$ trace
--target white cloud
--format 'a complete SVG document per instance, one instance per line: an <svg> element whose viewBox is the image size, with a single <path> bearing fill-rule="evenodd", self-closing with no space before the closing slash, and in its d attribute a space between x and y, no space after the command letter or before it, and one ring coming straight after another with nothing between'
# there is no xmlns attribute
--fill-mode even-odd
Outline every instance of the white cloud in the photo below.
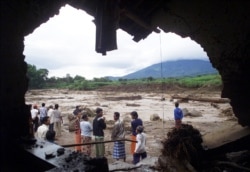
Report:
<svg viewBox="0 0 250 172"><path fill-rule="evenodd" d="M149 35L146 39L137 43L132 40L133 37L127 33L119 29L117 32L117 40L118 50L109 51L105 57L100 54L95 52L95 26L92 21L94 18L83 11L75 9L68 5L60 9L60 14L53 17L48 22L43 24L31 34L25 37L25 48L24 53L27 63L37 66L37 68L45 68L49 70L49 76L64 77L69 73L71 76L80 75L88 79L91 79L95 77L114 76L122 76L146 67L150 65L164 61L170 60L194 58L201 59L208 59L207 55L200 46L189 38L183 38L173 33L163 33L159 34L153 33Z"/></svg>

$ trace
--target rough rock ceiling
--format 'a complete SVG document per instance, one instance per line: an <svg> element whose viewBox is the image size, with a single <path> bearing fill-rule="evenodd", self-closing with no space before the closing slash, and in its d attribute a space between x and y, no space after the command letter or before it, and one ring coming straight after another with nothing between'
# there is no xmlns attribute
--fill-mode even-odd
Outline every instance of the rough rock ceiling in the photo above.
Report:
<svg viewBox="0 0 250 172"><path fill-rule="evenodd" d="M59 13L59 9L66 4L85 11L95 17L97 28L98 26L97 38L96 51L103 54L111 50L116 48L116 26L133 35L136 42L146 38L151 32L158 32L158 27L165 32L173 32L183 37L189 37L201 45L208 55L211 63L219 72L222 78L224 86L222 92L222 97L230 98L233 110L238 119L238 122L243 126L250 126L250 93L249 89L250 59L250 1L240 0L205 0L203 1L195 0L182 1L172 0L85 0L3 0L0 3L1 35L0 58L1 56L0 70L1 78L0 96L1 128L1 155L7 155L11 152L14 156L5 156L3 164L11 168L14 163L23 164L22 158L21 154L16 153L17 142L22 137L30 137L29 125L30 111L29 106L25 104L24 96L28 88L28 79L26 76L27 65L24 60L24 37L32 32L43 23L47 22L49 18Z"/></svg>
<svg viewBox="0 0 250 172"><path fill-rule="evenodd" d="M186 1L140 0L136 1L128 0L123 0L119 1L105 1L117 8L105 8L108 14L115 14L118 20L115 25L109 20L105 21L111 25L116 26L133 35L136 42L144 39L153 32L159 32L158 27L166 32L173 32L183 37L189 37L199 43L207 53L212 64L221 74L224 85L222 93L222 97L226 97L231 99L231 104L237 117L239 118L239 123L243 125L250 125L250 121L249 110L243 107L250 105L245 98L249 96L249 91L247 91L249 85L244 78L247 78L249 73L249 53L250 23L249 16L250 2L241 0L239 1L230 1L226 0L216 1L198 1L196 0ZM84 10L91 15L96 17L96 5L99 1L82 1L77 4L73 0L70 5ZM116 41L109 39L111 46L106 49L108 51L116 48ZM100 51L105 55L105 44L104 51ZM115 35L108 38L115 38ZM111 34L107 31L107 35ZM242 90L245 90L243 94Z"/></svg>
<svg viewBox="0 0 250 172"><path fill-rule="evenodd" d="M231 99L231 104L238 119L240 124L245 125L250 125L249 108L249 103L248 99L249 95L249 85L246 79L249 77L249 40L250 23L249 16L250 2L241 0L237 1L230 1L226 0L216 1L204 1L192 0L188 1L140 0L136 1L132 0L105 0L101 1L95 0L57 0L53 1L45 0L41 1L33 0L20 1L16 0L11 1L1 1L1 23L5 25L1 30L1 57L5 58L2 70L6 75L13 74L10 78L7 83L11 84L15 83L16 74L8 71L4 66L11 66L15 70L22 70L22 76L18 77L23 86L22 91L17 93L22 101L27 86L25 76L25 69L24 64L17 68L13 67L24 63L22 52L24 48L23 41L24 37L32 32L43 23L49 20L49 18L59 13L59 9L64 5L68 4L78 9L82 9L91 15L95 17L97 30L96 37L96 51L103 54L111 50L116 49L116 29L120 28L134 36L134 41L139 41L146 38L152 32L159 32L158 27L166 32L173 32L183 37L189 37L199 43L207 53L212 64L221 74L224 85L222 93L222 97L226 97ZM3 95L7 96L5 91Z"/></svg>
<svg viewBox="0 0 250 172"><path fill-rule="evenodd" d="M130 34L134 36L134 40L137 42L141 40L141 39L145 39L152 31L159 33L159 31L156 26L152 26L151 24L151 20L154 14L160 9L161 9L164 1L162 0L136 0L138 1L130 0L103 0L101 6L102 6L104 11L103 12L110 17L114 16L116 15L119 19L117 27L118 27L124 30ZM68 3L76 8L79 8L85 11L89 14L93 16L96 16L97 11L97 7L98 1L83 1L76 3L73 1L74 2L70 3Z"/></svg>
<svg viewBox="0 0 250 172"><path fill-rule="evenodd" d="M249 33L250 29L249 12L250 2L241 0L237 1L230 1L226 0L216 1L200 1L194 0L186 1L140 0L136 1L128 0L105 0L101 1L95 0L58 0L52 1L46 0L42 1L32 0L21 1L15 0L10 1L1 1L1 22L4 26L1 30L1 39L2 45L1 51L2 57L9 57L4 61L2 70L6 73L5 66L14 66L25 58L22 56L23 47L23 40L25 36L31 33L40 25L59 12L60 7L68 4L78 9L82 9L91 15L95 17L97 29L96 51L104 54L108 51L116 49L116 29L119 27L133 36L135 41L139 41L146 38L152 32L159 32L158 27L167 32L173 32L178 34L183 37L189 37L199 43L207 53L212 64L220 73L222 77L224 85L222 96L231 99L231 104L237 117L239 118L239 123L243 125L250 125L249 109L245 108L249 106L248 99L249 95L247 78L249 73ZM18 77L23 81L20 81L24 87L20 97L25 93L25 77ZM12 46L15 51L9 51ZM13 77L10 83L15 82ZM12 63L15 58L19 58L13 63ZM25 67L22 73L25 74ZM21 71L22 67L17 68ZM7 75L12 72L7 72Z"/></svg>

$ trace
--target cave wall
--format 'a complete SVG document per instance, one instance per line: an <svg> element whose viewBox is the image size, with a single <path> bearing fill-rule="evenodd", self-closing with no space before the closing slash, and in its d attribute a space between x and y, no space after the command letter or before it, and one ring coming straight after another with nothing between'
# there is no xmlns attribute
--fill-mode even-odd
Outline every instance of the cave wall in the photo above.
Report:
<svg viewBox="0 0 250 172"><path fill-rule="evenodd" d="M1 21L1 42L0 55L1 59L0 68L0 72L1 76L0 81L0 93L1 139L1 161L2 159L1 167L1 171L25 171L33 165L26 162L29 161L23 151L18 148L22 140L26 140L32 136L29 129L30 108L25 103L25 94L28 88L28 78L26 77L27 65L25 61L25 56L23 55L24 47L24 37L33 32L35 28L36 28L51 17L58 13L62 4L54 3L54 5L48 1L43 1L42 5L38 4L38 1L2 0L0 5Z"/></svg>
<svg viewBox="0 0 250 172"><path fill-rule="evenodd" d="M208 55L211 63L221 74L224 86L222 92L222 97L226 97L231 99L231 104L235 114L238 118L241 125L245 126L250 124L249 98L250 94L248 80L249 76L250 23L249 16L250 2L241 0L235 1L222 0L218 1L200 1L196 0L184 1L171 1L166 1L153 16L151 20L151 24L160 28L166 32L173 32L183 37L189 37L201 45ZM93 13L93 6L96 1L92 1L88 7L87 1L67 0L56 0L52 1L46 0L41 1L31 0L24 1L16 0L3 0L1 3L1 61L0 65L1 79L1 100L0 104L1 112L1 156L17 144L20 137L30 137L28 119L30 115L29 107L25 103L25 94L28 88L28 79L26 76L27 65L23 54L24 48L24 37L32 33L35 29L55 15L58 14L60 7L69 4L79 9L85 10L89 13ZM13 159L9 159L5 157L6 161Z"/></svg>
<svg viewBox="0 0 250 172"><path fill-rule="evenodd" d="M166 32L174 32L183 37L189 36L190 38L200 44L205 51L206 51L211 63L219 72L222 78L224 87L223 88L221 97L231 98L231 104L240 124L244 126L246 125L250 126L250 115L248 98L250 95L248 78L250 73L249 69L250 43L250 20L249 16L250 2L248 1L171 1L165 3L164 7L155 15L152 21L154 25L158 26Z"/></svg>

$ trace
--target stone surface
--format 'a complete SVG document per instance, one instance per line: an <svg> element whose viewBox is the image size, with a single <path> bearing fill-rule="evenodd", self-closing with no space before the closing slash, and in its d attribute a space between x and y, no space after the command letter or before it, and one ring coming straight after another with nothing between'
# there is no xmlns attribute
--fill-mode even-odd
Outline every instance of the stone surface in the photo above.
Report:
<svg viewBox="0 0 250 172"><path fill-rule="evenodd" d="M188 37L200 44L202 48L206 51L211 63L219 72L222 78L224 87L220 96L231 99L231 103L234 113L238 119L239 124L246 126L250 126L250 111L249 107L250 85L248 80L250 72L250 47L250 25L249 14L250 2L241 0L237 1L219 0L221 1L200 1L192 0L190 1L140 1L140 3L134 3L130 1L122 1L121 6L128 11L132 12L133 19L126 17L129 13L123 15L119 24L120 28L134 36L134 40L138 41L147 37L153 31L157 31L156 26L166 32L173 32L183 37ZM25 136L29 135L29 123L30 109L25 103L24 97L28 87L28 79L26 76L27 67L25 62L23 53L24 49L24 37L32 32L43 23L47 22L51 16L58 14L60 8L66 4L72 5L75 8L84 10L94 17L97 5L95 3L103 1L68 0L40 1L33 0L25 1L16 0L8 1L1 1L1 61L0 65L1 81L1 121L3 121L1 127L1 137L2 145L1 151L3 155L10 149L17 146L15 141L21 136ZM13 166L8 166L7 162L11 162L12 158L5 158L7 170L13 171ZM143 21L136 20L137 16ZM17 158L13 160L19 162Z"/></svg>

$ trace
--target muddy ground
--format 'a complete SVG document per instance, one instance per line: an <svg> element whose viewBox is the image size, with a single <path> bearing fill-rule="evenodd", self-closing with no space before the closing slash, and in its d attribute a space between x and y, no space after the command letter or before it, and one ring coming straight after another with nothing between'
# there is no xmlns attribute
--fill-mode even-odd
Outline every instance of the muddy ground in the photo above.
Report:
<svg viewBox="0 0 250 172"><path fill-rule="evenodd" d="M107 121L108 127L105 131L105 140L110 140L110 133L113 123L113 113L116 111L120 112L121 118L125 121L127 130L126 138L130 138L130 112L134 110L138 112L140 118L143 120L147 137L147 152L150 157L158 157L161 153L161 141L165 138L168 131L174 127L173 113L174 107L174 102L181 100L172 99L172 95L176 94L183 95L191 95L199 97L205 97L220 98L220 89L204 88L193 90L182 89L178 88L165 90L165 92L150 88L128 88L124 89L118 88L111 88L95 91L76 91L52 89L48 90L31 90L26 93L26 104L36 104L40 107L43 102L46 103L46 108L50 105L59 104L64 119L62 136L57 139L57 143L61 145L74 144L74 135L68 131L68 124L67 115L72 113L76 105L80 105L81 107L90 109L94 111L98 107L102 107ZM200 116L185 116L183 122L192 125L200 131L203 137L203 145L208 148L212 148L233 140L240 136L238 131L245 129L237 124L237 119L235 118L229 103L217 103L193 101L186 101L184 102L180 102L180 108L185 108L189 111L194 111L199 112ZM110 162L115 162L112 158L112 143L106 143L106 156ZM132 157L129 153L129 147L130 143L126 142L127 163L132 161ZM151 121L150 116L154 114L157 115L161 118L156 121ZM92 156L94 156L94 148L93 146ZM90 121L94 120L90 117Z"/></svg>

